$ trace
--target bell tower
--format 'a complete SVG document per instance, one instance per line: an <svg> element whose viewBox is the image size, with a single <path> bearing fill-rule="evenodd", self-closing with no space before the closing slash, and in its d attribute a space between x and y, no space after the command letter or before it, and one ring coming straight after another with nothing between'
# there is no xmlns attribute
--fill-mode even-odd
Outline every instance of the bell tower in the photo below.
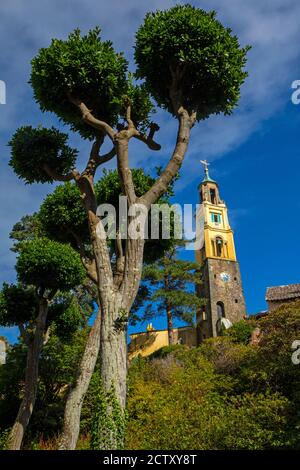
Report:
<svg viewBox="0 0 300 470"><path fill-rule="evenodd" d="M218 183L210 178L207 161L201 161L204 167L205 175L199 186L200 203L196 216L196 225L197 229L195 251L196 261L202 265L202 271L203 283L197 287L199 296L206 299L207 303L197 314L197 324L200 342L206 338L220 335L223 328L227 328L232 324L242 319L246 314L245 302L239 266L236 256L233 233L229 223L227 207L224 201L220 199Z"/></svg>

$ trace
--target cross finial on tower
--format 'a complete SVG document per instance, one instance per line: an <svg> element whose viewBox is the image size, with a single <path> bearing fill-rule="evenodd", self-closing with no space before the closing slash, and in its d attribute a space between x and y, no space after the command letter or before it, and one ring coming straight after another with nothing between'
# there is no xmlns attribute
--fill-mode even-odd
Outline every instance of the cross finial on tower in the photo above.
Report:
<svg viewBox="0 0 300 470"><path fill-rule="evenodd" d="M209 162L208 164L207 160L200 160L200 162L203 166L205 172L205 176L208 177L208 170Z"/></svg>

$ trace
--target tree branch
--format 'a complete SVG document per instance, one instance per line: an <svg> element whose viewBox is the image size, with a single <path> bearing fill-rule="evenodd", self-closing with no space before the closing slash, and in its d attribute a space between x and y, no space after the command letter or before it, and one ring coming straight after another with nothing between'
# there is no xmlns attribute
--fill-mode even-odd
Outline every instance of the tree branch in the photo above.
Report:
<svg viewBox="0 0 300 470"><path fill-rule="evenodd" d="M151 123L150 128L150 130L148 136L146 136L137 131L133 136L134 137L139 140L146 144L151 150L158 151L161 149L161 145L155 142L153 138L155 133L155 132L159 130L159 126L155 123Z"/></svg>
<svg viewBox="0 0 300 470"><path fill-rule="evenodd" d="M85 254L84 245L82 241L78 235L74 232L70 231L75 240L79 250L81 261L86 271L89 278L96 284L97 284L98 276L97 278L96 264L94 259L88 262L87 263Z"/></svg>
<svg viewBox="0 0 300 470"><path fill-rule="evenodd" d="M126 110L126 120L128 124L128 130L136 129L134 124L131 118L131 106L129 103Z"/></svg>
<svg viewBox="0 0 300 470"><path fill-rule="evenodd" d="M173 109L176 115L179 116L179 112L180 106L181 106L183 101L182 92L180 86L179 86L184 74L186 67L185 63L182 67L179 67L178 64L175 68L171 66L169 67L172 78L171 86L169 91Z"/></svg>
<svg viewBox="0 0 300 470"><path fill-rule="evenodd" d="M74 180L79 177L79 173L77 170L73 170L69 173L66 175L62 175L57 173L55 169L51 168L48 164L45 163L43 166L44 171L52 178L53 178L53 180L65 182L69 181Z"/></svg>
<svg viewBox="0 0 300 470"><path fill-rule="evenodd" d="M49 327L47 328L44 334L43 345L44 347L47 344L50 338L51 330L51 326L47 326Z"/></svg>
<svg viewBox="0 0 300 470"><path fill-rule="evenodd" d="M122 187L124 193L128 199L129 205L133 204L136 200L136 196L131 171L129 167L128 151L128 147L129 135L127 130L123 130L118 133L115 138L115 143L117 155L118 171Z"/></svg>
<svg viewBox="0 0 300 470"><path fill-rule="evenodd" d="M110 151L103 155L98 155L96 158L97 166L101 165L109 161L116 156L116 150L114 146Z"/></svg>
<svg viewBox="0 0 300 470"><path fill-rule="evenodd" d="M114 279L114 285L117 289L121 284L124 276L125 261L125 258L123 252L122 242L121 237L119 230L118 230L116 234L116 267Z"/></svg>
<svg viewBox="0 0 300 470"><path fill-rule="evenodd" d="M194 124L196 117L195 112L191 115L181 106L178 111L178 119L179 123L176 144L172 156L169 161L164 170L152 186L137 202L145 204L148 208L159 199L167 189L172 180L176 175L181 166L189 143L190 131Z"/></svg>
<svg viewBox="0 0 300 470"><path fill-rule="evenodd" d="M113 129L110 125L105 122L98 119L93 116L92 111L88 109L86 105L79 99L75 97L74 97L70 94L68 94L69 101L78 107L82 115L83 120L89 125L101 131L105 134L109 136L109 137L113 142L113 140L115 133Z"/></svg>

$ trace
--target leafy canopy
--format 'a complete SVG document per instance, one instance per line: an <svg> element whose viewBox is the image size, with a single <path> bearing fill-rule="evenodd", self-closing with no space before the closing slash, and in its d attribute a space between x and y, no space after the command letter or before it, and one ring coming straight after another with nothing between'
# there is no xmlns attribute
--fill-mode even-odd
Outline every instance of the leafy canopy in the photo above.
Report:
<svg viewBox="0 0 300 470"><path fill-rule="evenodd" d="M32 287L25 287L18 285L4 283L0 295L0 325L5 326L18 326L22 325L32 329L38 313L38 297ZM70 293L64 294L59 293L54 298L49 307L47 323L52 326L52 333L55 329L56 334L61 338L65 340L69 340L83 324L83 318L79 307L78 300Z"/></svg>
<svg viewBox="0 0 300 470"><path fill-rule="evenodd" d="M19 221L15 223L8 237L13 240L13 245L10 249L14 252L18 252L22 249L22 245L24 241L31 240L35 238L40 237L45 235L42 226L41 222L37 213L32 214L23 216Z"/></svg>
<svg viewBox="0 0 300 470"><path fill-rule="evenodd" d="M74 235L78 237L83 241L88 241L89 234L87 216L82 201L79 188L73 183L68 182L56 187L52 193L46 196L39 210L38 217L47 236L51 239L65 243L69 243L75 247L76 243Z"/></svg>
<svg viewBox="0 0 300 470"><path fill-rule="evenodd" d="M139 29L136 35L135 58L137 65L137 77L145 80L148 90L160 106L167 109L171 114L176 115L170 96L170 89L175 86L175 91L185 109L197 111L197 120L206 119L209 115L222 113L230 114L238 102L240 94L239 90L247 75L243 68L246 62L246 54L249 48L240 48L238 38L232 35L230 29L224 27L215 17L215 12L208 12L188 5L178 5L168 10L147 14L143 24Z"/></svg>
<svg viewBox="0 0 300 470"><path fill-rule="evenodd" d="M133 114L133 119L137 125L147 119L152 107L149 97L144 87L133 85L127 73L127 62L122 53L116 53L110 41L102 41L100 35L101 29L97 27L82 37L79 29L74 30L65 41L54 39L49 47L41 49L38 54L32 61L32 70L30 82L33 88L35 98L42 110L54 112L63 122L70 125L72 130L79 132L83 138L93 139L97 135L95 130L84 123L80 113L71 101L70 97L82 100L93 113L95 117L108 123L112 126L116 125L124 114L124 110L128 99L132 102Z"/></svg>
<svg viewBox="0 0 300 470"><path fill-rule="evenodd" d="M53 178L48 175L44 169L46 165L50 168L63 175L69 172L74 166L78 152L67 145L68 135L60 132L53 127L49 129L41 127L34 128L30 126L25 126L18 129L10 140L9 144L11 148L11 156L9 164L13 169L17 175L27 183L40 182L42 183L53 182Z"/></svg>
<svg viewBox="0 0 300 470"><path fill-rule="evenodd" d="M30 288L4 283L1 291L0 292L0 325L9 327L12 326L26 323L35 318L37 313L38 300L33 288Z"/></svg>
<svg viewBox="0 0 300 470"><path fill-rule="evenodd" d="M77 299L74 295L69 293L65 295L60 295L55 298L49 309L48 319L48 323L51 323L52 330L61 340L66 341L71 341L76 333L80 328L84 326L83 316L81 313L79 304Z"/></svg>
<svg viewBox="0 0 300 470"><path fill-rule="evenodd" d="M19 281L27 285L32 285L38 288L44 289L66 291L78 285L85 278L85 272L80 260L78 253L69 246L44 238L27 241L23 246L17 261L16 268Z"/></svg>

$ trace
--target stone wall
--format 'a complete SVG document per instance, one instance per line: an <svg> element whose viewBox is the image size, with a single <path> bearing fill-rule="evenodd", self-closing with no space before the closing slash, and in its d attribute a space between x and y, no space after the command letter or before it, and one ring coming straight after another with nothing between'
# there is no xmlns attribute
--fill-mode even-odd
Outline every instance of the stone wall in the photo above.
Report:
<svg viewBox="0 0 300 470"><path fill-rule="evenodd" d="M233 323L242 319L246 314L246 310L244 296L241 279L239 266L238 262L221 259L214 259L208 258L205 263L203 270L203 275L204 283L198 289L199 295L208 299L205 309L206 320L200 312L198 315L198 322L200 333L200 340L212 336L217 336L217 330L216 325L218 320L217 303L220 302L224 305L225 317Z"/></svg>

